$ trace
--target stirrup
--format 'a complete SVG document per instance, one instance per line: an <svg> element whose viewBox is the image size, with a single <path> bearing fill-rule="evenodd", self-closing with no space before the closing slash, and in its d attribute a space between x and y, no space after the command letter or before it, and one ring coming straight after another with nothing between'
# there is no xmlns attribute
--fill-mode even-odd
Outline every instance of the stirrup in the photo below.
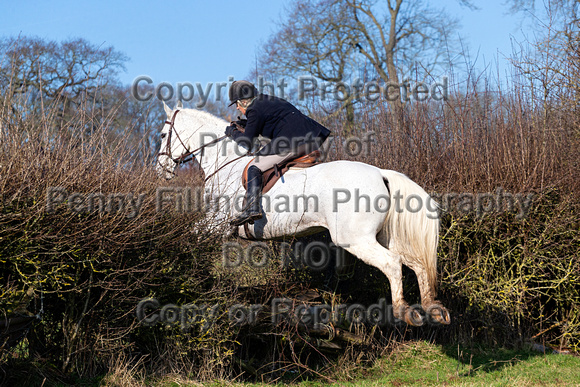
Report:
<svg viewBox="0 0 580 387"><path fill-rule="evenodd" d="M230 224L233 226L240 226L248 222L251 224L253 224L255 220L261 219L263 216L261 212L256 213L244 214L243 213L239 215L231 221L230 220Z"/></svg>

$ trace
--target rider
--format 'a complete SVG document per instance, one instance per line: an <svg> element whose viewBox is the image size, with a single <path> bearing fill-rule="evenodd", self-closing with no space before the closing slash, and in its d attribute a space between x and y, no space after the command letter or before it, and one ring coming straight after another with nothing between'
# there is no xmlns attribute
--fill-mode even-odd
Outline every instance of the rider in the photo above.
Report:
<svg viewBox="0 0 580 387"><path fill-rule="evenodd" d="M262 218L260 207L260 198L262 182L262 173L278 164L303 156L318 149L330 134L329 130L314 120L304 115L295 107L284 99L259 93L254 85L246 80L234 81L229 90L230 106L236 103L239 111L246 116L247 120L236 121L238 125L245 126L243 131L232 125L227 127L225 133L230 136L238 143L246 146L251 150L253 141L260 135L272 141L258 151L255 158L250 162L247 173L247 187L246 198L247 204L243 212L230 223L235 226L239 226L247 222Z"/></svg>

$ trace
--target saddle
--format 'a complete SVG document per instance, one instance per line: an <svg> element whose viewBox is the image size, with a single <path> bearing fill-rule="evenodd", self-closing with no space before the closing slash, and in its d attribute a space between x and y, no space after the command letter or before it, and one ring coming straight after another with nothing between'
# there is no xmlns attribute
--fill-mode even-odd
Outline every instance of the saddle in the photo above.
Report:
<svg viewBox="0 0 580 387"><path fill-rule="evenodd" d="M315 150L315 151L300 157L285 162L281 164L278 164L262 173L263 177L262 182L262 194L267 193L282 176L291 168L307 168L321 163L319 159L321 155L321 150ZM242 176L242 184L247 191L247 171L250 164L253 160L245 166Z"/></svg>

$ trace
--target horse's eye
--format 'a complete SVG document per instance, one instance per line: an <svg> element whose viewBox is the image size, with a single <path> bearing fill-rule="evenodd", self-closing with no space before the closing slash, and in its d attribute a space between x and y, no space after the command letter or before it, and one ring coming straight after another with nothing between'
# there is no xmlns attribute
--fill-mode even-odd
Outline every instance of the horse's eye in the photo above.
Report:
<svg viewBox="0 0 580 387"><path fill-rule="evenodd" d="M161 139L165 138L167 134L166 133L162 133L161 135Z"/></svg>

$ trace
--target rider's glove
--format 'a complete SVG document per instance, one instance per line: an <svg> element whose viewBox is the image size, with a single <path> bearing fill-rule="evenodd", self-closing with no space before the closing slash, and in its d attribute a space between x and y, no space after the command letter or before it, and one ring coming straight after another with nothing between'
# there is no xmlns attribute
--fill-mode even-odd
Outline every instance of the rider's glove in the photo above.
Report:
<svg viewBox="0 0 580 387"><path fill-rule="evenodd" d="M235 123L243 128L245 128L247 123L247 119L238 119Z"/></svg>
<svg viewBox="0 0 580 387"><path fill-rule="evenodd" d="M232 136L232 135L236 129L233 125L229 125L231 126L227 126L225 130L225 135L228 136Z"/></svg>

